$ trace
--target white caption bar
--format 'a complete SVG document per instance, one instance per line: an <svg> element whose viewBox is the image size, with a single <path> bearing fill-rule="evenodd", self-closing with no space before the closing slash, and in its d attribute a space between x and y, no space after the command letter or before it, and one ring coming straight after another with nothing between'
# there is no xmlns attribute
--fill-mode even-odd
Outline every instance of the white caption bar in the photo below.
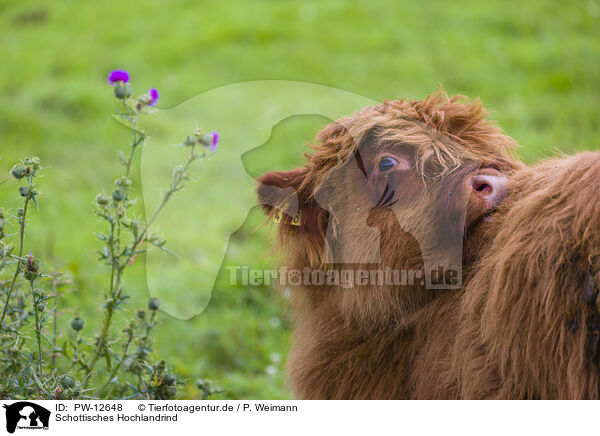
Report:
<svg viewBox="0 0 600 436"><path fill-rule="evenodd" d="M43 435L119 435L218 434L301 435L314 434L362 434L371 435L390 432L394 434L481 435L543 434L547 432L554 434L581 434L594 425L598 402L531 401L469 402L321 401L76 401L16 401L1 401L3 409L0 434L5 431L19 436L40 435L36 430L44 430Z"/></svg>

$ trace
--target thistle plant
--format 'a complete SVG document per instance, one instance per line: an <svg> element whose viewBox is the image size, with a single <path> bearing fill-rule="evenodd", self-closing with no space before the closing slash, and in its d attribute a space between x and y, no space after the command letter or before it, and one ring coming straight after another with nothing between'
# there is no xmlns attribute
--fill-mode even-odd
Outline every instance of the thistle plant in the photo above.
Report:
<svg viewBox="0 0 600 436"><path fill-rule="evenodd" d="M118 153L123 174L116 179L112 188L95 196L94 212L104 224L104 230L95 234L102 245L99 251L99 261L104 266L107 276L104 300L101 306L102 320L98 331L86 334L87 320L77 315L68 322L67 332L58 332L60 285L69 282L59 279L64 273L43 273L44 264L27 245L26 231L32 206L38 207L37 179L43 168L38 157L30 157L15 165L10 171L22 201L21 207L14 213L0 210L0 294L3 298L0 319L0 367L7 376L0 380L0 397L59 399L84 398L120 398L171 399L176 397L178 384L182 382L169 368L166 360L156 359L153 347L153 331L160 323L159 317L160 301L151 297L146 308L131 313L127 308L130 296L127 292L126 273L139 255L144 254L148 245L169 252L164 239L148 230L176 193L185 187L193 162L215 152L219 138L217 132L207 133L196 129L179 144L187 150L187 159L173 170L172 178L157 207L145 221L134 216L134 185L131 176L137 153L144 145L146 134L138 128L138 117L149 116L160 95L154 87L137 99L132 99L133 91L128 72L116 69L109 74L108 80L116 99L117 116L131 127L132 137L127 151ZM122 310L130 319L124 328L115 325L115 314ZM201 395L206 398L208 390L203 384ZM7 230L12 224L17 231L10 235Z"/></svg>

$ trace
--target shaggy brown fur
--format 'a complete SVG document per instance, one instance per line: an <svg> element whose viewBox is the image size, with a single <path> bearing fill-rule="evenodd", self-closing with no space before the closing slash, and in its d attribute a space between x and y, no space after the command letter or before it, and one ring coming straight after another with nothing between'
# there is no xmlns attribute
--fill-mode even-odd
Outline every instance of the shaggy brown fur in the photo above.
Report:
<svg viewBox="0 0 600 436"><path fill-rule="evenodd" d="M461 299L455 353L461 398L507 398L572 399L599 398L599 351L600 327L596 285L600 280L600 154L588 152L566 158L550 160L536 167L517 172L512 180L513 192L507 199L492 230L496 235Z"/></svg>
<svg viewBox="0 0 600 436"><path fill-rule="evenodd" d="M584 153L572 157L550 160L535 167L516 172L512 177L510 194L498 211L486 239L490 242L465 290L442 296L414 317L413 340L402 352L411 363L409 373L402 381L408 398L461 399L599 399L599 354L600 322L597 287L600 277L600 153Z"/></svg>
<svg viewBox="0 0 600 436"><path fill-rule="evenodd" d="M507 174L523 166L511 153L515 142L485 120L486 113L479 102L472 103L460 97L449 98L440 93L421 101L393 101L367 108L324 129L319 135L319 142L305 167L287 172L267 173L260 178L259 199L270 216L277 207L287 213L278 230L279 246L291 268L341 269L339 262L344 262L343 268L383 268L424 270L424 253L431 256L432 246L439 252L432 257L442 263L452 257L453 242L444 239L447 234L465 236L464 260L468 266L478 257L478 247L485 243L488 224L484 218L492 210L479 197L471 195L473 174ZM460 306L460 291L430 291L421 282L405 286L356 286L346 289L334 285L294 288L295 339L288 361L290 378L296 395L302 398L382 398L457 397L459 386L450 357L458 320L455 308ZM377 173L377 158L390 153L407 169L390 175ZM288 224L298 208L302 222L300 228ZM371 260L380 254L380 263L373 265ZM418 368L428 368L428 374L419 373Z"/></svg>

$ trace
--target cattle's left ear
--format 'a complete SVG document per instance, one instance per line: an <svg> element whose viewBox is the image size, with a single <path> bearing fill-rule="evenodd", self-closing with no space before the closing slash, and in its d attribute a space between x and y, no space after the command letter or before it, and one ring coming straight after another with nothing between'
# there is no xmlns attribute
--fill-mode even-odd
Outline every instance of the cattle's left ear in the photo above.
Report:
<svg viewBox="0 0 600 436"><path fill-rule="evenodd" d="M298 168L288 171L279 171L269 172L264 174L258 178L259 185L257 189L258 200L267 215L272 215L277 211L281 211L292 217L296 216L303 202L307 199L299 197L303 194L300 189L303 183L307 172L306 168Z"/></svg>
<svg viewBox="0 0 600 436"><path fill-rule="evenodd" d="M312 185L306 182L308 171L306 166L288 171L278 171L266 173L258 178L259 185L257 189L258 200L266 214L285 227L285 231L295 229L305 234L322 235L322 221L326 212L317 205L312 194Z"/></svg>

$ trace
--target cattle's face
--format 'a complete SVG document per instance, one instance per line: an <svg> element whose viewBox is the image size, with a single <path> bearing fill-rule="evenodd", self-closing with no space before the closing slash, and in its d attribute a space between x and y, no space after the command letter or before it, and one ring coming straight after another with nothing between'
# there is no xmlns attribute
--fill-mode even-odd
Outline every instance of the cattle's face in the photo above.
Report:
<svg viewBox="0 0 600 436"><path fill-rule="evenodd" d="M466 205L464 228L468 230L479 223L492 213L507 195L507 181L498 164L486 163L464 162L447 175L437 175L434 170L419 174L415 147L410 145L390 145L374 150L367 150L359 158L362 162L368 194L377 207L388 207L394 209L419 206L419 201L425 201L432 214L447 212L449 208L456 209Z"/></svg>
<svg viewBox="0 0 600 436"><path fill-rule="evenodd" d="M367 328L400 320L419 309L436 295L438 289L457 289L462 285L463 266L472 264L477 257L496 209L506 195L506 175L522 165L511 153L514 141L484 120L485 113L479 104L461 104L453 99L443 102L436 98L420 102L389 102L365 109L350 117L329 125L318 134L319 142L304 167L288 171L267 173L259 178L258 198L266 213L279 216L278 243L289 267L320 269L383 270L410 274L400 276L402 284L389 284L387 276L383 285L378 281L343 289L333 286L307 287L302 294L316 305L331 305L338 308L345 318ZM298 213L299 221L294 224L291 219Z"/></svg>
<svg viewBox="0 0 600 436"><path fill-rule="evenodd" d="M314 197L321 207L329 211L329 226L328 237L329 259L335 263L380 263L397 268L417 268L422 265L427 271L436 268L453 269L460 273L463 260L463 243L466 238L480 233L480 228L485 226L507 193L507 181L499 165L491 162L462 162L450 171L442 173L436 168L435 161L422 163L416 146L409 144L364 144L349 160L340 163L327 172L315 190ZM430 284L426 270L425 283ZM475 247L475 243L465 248Z"/></svg>

